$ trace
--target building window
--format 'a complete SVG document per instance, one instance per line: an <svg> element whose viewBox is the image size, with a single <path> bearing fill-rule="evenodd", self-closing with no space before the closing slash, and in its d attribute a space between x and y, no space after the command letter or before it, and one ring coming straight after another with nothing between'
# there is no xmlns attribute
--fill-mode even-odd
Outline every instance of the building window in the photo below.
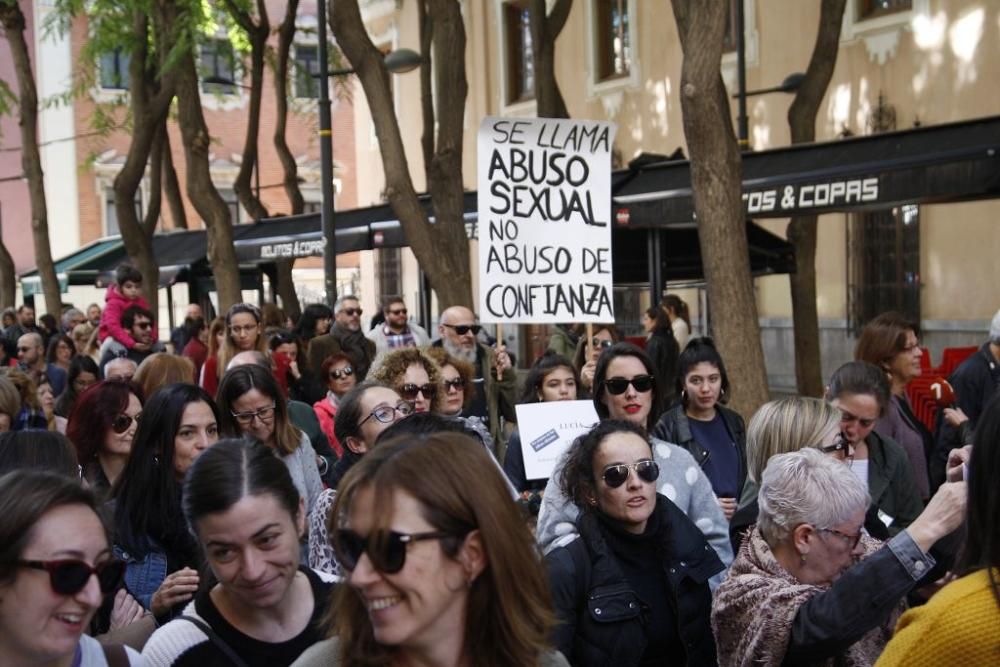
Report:
<svg viewBox="0 0 1000 667"><path fill-rule="evenodd" d="M848 226L848 309L850 326L857 335L865 324L880 313L888 311L902 312L914 321L920 321L920 210L918 205L904 205L893 209L855 214Z"/></svg>
<svg viewBox="0 0 1000 667"><path fill-rule="evenodd" d="M908 11L912 9L912 0L856 0L857 4L857 12L858 20L862 20L873 18L904 11Z"/></svg>
<svg viewBox="0 0 1000 667"><path fill-rule="evenodd" d="M628 76L630 72L632 55L631 51L628 0L595 0L595 37L596 41L595 48L598 81Z"/></svg>
<svg viewBox="0 0 1000 667"><path fill-rule="evenodd" d="M120 226L117 218L115 190L111 187L105 188L105 232L107 236L111 236L120 234ZM142 194L141 189L136 191L135 200L135 211L137 219L141 222L143 218L142 199Z"/></svg>
<svg viewBox="0 0 1000 667"><path fill-rule="evenodd" d="M219 192L229 209L231 218L233 224L239 224L242 222L241 217L241 209L238 197L233 189L219 189Z"/></svg>
<svg viewBox="0 0 1000 667"><path fill-rule="evenodd" d="M738 10L737 3L744 0L730 0L729 7L726 17L726 25L723 44L723 53L735 52L737 49L737 12Z"/></svg>
<svg viewBox="0 0 1000 667"><path fill-rule="evenodd" d="M129 74L130 54L119 48L100 55L99 65L100 85L102 89L117 90L123 90L128 89L130 81Z"/></svg>
<svg viewBox="0 0 1000 667"><path fill-rule="evenodd" d="M507 82L507 103L511 104L534 99L534 73L533 50L530 25L530 14L525 0L514 2L504 2L503 9L505 27Z"/></svg>
<svg viewBox="0 0 1000 667"><path fill-rule="evenodd" d="M233 95L237 94L236 75L236 59L232 45L228 40L220 39L211 39L201 46L201 57L200 62L202 82L201 89L205 94L228 95Z"/></svg>
<svg viewBox="0 0 1000 667"><path fill-rule="evenodd" d="M322 201L304 201L303 214L320 214L322 207Z"/></svg>
<svg viewBox="0 0 1000 667"><path fill-rule="evenodd" d="M319 98L319 82L315 75L320 73L318 45L295 45L294 77L294 93L296 97L314 99Z"/></svg>
<svg viewBox="0 0 1000 667"><path fill-rule="evenodd" d="M402 277L401 252L399 248L380 248L376 254L377 276L376 290L380 301L384 296L402 294Z"/></svg>

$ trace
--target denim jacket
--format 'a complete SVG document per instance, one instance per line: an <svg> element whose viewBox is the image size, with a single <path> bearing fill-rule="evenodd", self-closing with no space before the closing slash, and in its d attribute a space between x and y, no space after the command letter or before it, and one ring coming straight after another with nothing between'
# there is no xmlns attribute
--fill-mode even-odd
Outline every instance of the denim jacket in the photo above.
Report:
<svg viewBox="0 0 1000 667"><path fill-rule="evenodd" d="M128 591L145 609L150 610L152 597L167 576L167 555L159 546L149 549L145 555L135 555L124 550L121 545L115 544L113 548L113 553L116 558L126 563L124 582Z"/></svg>

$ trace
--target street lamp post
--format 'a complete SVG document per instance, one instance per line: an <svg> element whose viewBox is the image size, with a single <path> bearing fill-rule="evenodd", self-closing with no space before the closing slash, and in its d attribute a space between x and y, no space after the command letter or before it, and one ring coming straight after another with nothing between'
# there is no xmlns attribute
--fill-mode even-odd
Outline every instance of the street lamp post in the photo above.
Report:
<svg viewBox="0 0 1000 667"><path fill-rule="evenodd" d="M315 75L319 78L319 129L321 172L321 227L324 240L324 283L328 305L333 308L337 298L336 273L335 213L333 183L333 157L331 103L329 95L329 77L353 74L355 69L328 70L327 18L326 0L317 0L318 40L318 59L322 70ZM419 67L422 62L421 56L410 49L398 49L385 56L384 63L391 73L404 73Z"/></svg>

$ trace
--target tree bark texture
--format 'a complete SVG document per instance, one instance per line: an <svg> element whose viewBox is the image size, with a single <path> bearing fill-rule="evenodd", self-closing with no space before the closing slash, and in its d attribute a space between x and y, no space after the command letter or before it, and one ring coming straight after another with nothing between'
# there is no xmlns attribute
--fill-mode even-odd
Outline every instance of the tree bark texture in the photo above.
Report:
<svg viewBox="0 0 1000 667"><path fill-rule="evenodd" d="M162 183L163 193L167 201L173 229L187 229L188 225L178 178L173 162L169 132L164 131L163 140L164 140L162 158ZM164 121L164 130L166 130L166 121Z"/></svg>
<svg viewBox="0 0 1000 667"><path fill-rule="evenodd" d="M241 164L233 185L234 190L240 203L254 221L268 217L268 212L260 200L260 193L254 191L252 182L254 170L259 168L258 140L260 123L260 114L263 91L263 79L266 47L270 29L265 0L257 0L256 20L233 0L223 0L223 4L232 18L246 33L251 46L250 63L251 84L249 105L246 120L246 132Z"/></svg>
<svg viewBox="0 0 1000 667"><path fill-rule="evenodd" d="M720 70L725 19L729 6L728 0L671 0L683 49L681 97L684 130L690 156L692 188L716 342L731 377L737 379L733 387L732 406L747 418L769 397L756 305L751 275L741 192L741 160L727 97Z"/></svg>
<svg viewBox="0 0 1000 667"><path fill-rule="evenodd" d="M435 24L434 56L439 89L449 91L448 103L440 105L436 152L428 169L429 187L435 208L436 222L431 225L421 206L411 180L382 55L368 36L361 18L357 0L339 0L333 4L330 24L339 46L357 72L371 110L384 166L388 199L400 221L409 244L421 267L426 273L442 307L458 305L474 308L468 240L464 227L461 168L462 124L467 86L465 76L465 32L458 3L454 0L434 0L428 2L428 12Z"/></svg>
<svg viewBox="0 0 1000 667"><path fill-rule="evenodd" d="M215 279L220 312L226 312L231 305L242 301L238 263L233 242L232 221L229 208L212 181L209 166L209 156L211 140L202 110L197 72L192 51L182 55L177 62L177 91L179 123L183 139L187 170L186 188L189 199L205 224L208 250L208 258Z"/></svg>
<svg viewBox="0 0 1000 667"><path fill-rule="evenodd" d="M529 6L530 26L532 38L534 65L534 84L537 112L537 117L558 118L570 118L558 84L555 72L555 42L565 24L572 6L572 0L556 0L550 14L546 14L546 0L531 0Z"/></svg>
<svg viewBox="0 0 1000 667"><path fill-rule="evenodd" d="M422 129L421 144L423 163L426 169L432 163L435 145L435 121L433 79L433 72L431 67L425 66L420 68L419 74L420 78L422 121ZM420 53L424 63L433 63L433 23L427 9L427 0L418 0L418 10Z"/></svg>
<svg viewBox="0 0 1000 667"><path fill-rule="evenodd" d="M25 18L17 2L13 0L0 1L0 23L4 27L11 52L19 88L18 102L20 131L22 144L21 159L23 174L27 180L32 214L31 224L37 270L41 280L46 307L45 311L58 317L61 313L61 292L52 259L44 184L44 178L38 141L38 97L28 47L25 38Z"/></svg>
<svg viewBox="0 0 1000 667"><path fill-rule="evenodd" d="M304 199L298 183L297 164L287 142L288 90L289 62L290 52L296 30L295 21L299 0L288 0L284 18L278 30L278 44L275 61L275 89L276 115L273 142L283 169L283 185L290 204L292 214L296 215L304 212Z"/></svg>
<svg viewBox="0 0 1000 667"><path fill-rule="evenodd" d="M821 361L817 303L815 258L818 232L816 215L793 217L787 227L787 240L795 247L796 272L789 276L792 305L796 378L798 393L802 395L821 397L824 390ZM792 143L809 143L815 141L815 124L820 105L826 93L835 67L846 0L822 0L818 33L808 68L788 112Z"/></svg>

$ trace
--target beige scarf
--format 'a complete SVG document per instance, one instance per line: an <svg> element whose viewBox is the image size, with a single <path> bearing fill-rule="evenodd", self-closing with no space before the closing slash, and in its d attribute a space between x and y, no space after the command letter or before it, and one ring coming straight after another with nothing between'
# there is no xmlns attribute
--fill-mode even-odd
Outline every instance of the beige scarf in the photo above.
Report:
<svg viewBox="0 0 1000 667"><path fill-rule="evenodd" d="M720 667L781 666L788 645L793 621L800 606L813 596L826 590L828 586L807 585L799 582L781 566L755 526L744 541L726 579L716 592L713 600L711 620L716 640ZM902 604L882 626L869 632L840 655L819 664L852 667L870 667L877 659L890 638L897 619L902 610ZM862 542L865 558L881 547L881 543L865 535Z"/></svg>

